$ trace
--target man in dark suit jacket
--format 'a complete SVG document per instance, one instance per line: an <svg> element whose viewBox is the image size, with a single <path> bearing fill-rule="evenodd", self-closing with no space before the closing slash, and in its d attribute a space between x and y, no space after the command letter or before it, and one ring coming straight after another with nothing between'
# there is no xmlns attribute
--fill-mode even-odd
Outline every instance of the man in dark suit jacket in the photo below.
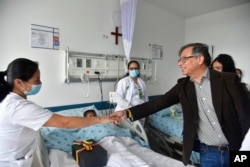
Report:
<svg viewBox="0 0 250 167"><path fill-rule="evenodd" d="M250 100L247 93L241 85L239 80L236 74L224 73L214 71L209 69L211 58L206 44L198 43L193 43L183 46L180 50L178 64L182 72L187 77L180 78L175 86L163 95L156 99L128 109L113 114L119 116L123 119L128 118L133 121L137 120L157 112L164 108L180 102L182 104L184 125L183 130L183 154L182 159L184 164L187 165L195 143L198 143L201 160L201 166L229 166L229 150L239 150L243 139L250 126Z"/></svg>

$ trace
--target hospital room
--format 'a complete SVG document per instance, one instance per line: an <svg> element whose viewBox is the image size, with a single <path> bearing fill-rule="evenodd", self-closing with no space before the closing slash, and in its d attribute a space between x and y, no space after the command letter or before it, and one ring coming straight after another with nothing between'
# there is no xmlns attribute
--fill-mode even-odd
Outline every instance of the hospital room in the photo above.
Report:
<svg viewBox="0 0 250 167"><path fill-rule="evenodd" d="M141 90L145 101L139 103L150 101L160 102L159 98L169 98L163 95L175 86L179 78L185 77L183 63L196 60L193 55L185 55L186 59L181 56L179 51L185 44L196 43L206 44L212 62L219 54L226 54L232 57L236 68L242 69L241 82L250 87L250 77L248 59L250 51L250 0L218 0L214 3L209 0L191 0L187 1L177 0L77 0L72 1L64 0L45 0L41 1L27 0L0 0L0 44L1 48L0 65L0 75L4 76L2 80L8 80L8 66L14 59L23 58L39 63L41 90L35 95L27 96L27 100L49 112L65 117L84 117L85 111L94 110L96 116L105 119L109 119L109 123L97 123L81 128L66 129L57 127L43 126L36 131L34 148L22 155L9 158L18 166L26 166L16 161L32 157L32 163L28 166L37 167L163 167L169 166L173 167L192 166L202 167L199 151L193 150L188 153L188 160L183 163L183 150L183 144L184 136L183 127L188 125L183 122L182 106L179 102L175 104L175 97L168 102L175 105L144 107L137 107L142 112L149 112L150 108L162 108L149 115L134 121L132 115L138 116L133 109L134 104L123 103L123 107L119 108L119 85L126 74L132 76L131 71L139 71L136 76L142 85L138 86L138 96L141 97ZM0 166L4 163L8 167L8 157L6 153L6 146L0 146ZM0 122L6 122L2 111L3 107L0 101ZM121 114L126 113L127 119L121 120ZM132 86L126 86L126 94ZM0 131L5 130L2 125L7 125L1 124ZM15 143L19 143L19 138L15 138ZM7 134L0 134L1 139ZM132 110L125 110L131 106ZM0 139L0 144L5 141ZM76 145L81 147L75 149Z"/></svg>

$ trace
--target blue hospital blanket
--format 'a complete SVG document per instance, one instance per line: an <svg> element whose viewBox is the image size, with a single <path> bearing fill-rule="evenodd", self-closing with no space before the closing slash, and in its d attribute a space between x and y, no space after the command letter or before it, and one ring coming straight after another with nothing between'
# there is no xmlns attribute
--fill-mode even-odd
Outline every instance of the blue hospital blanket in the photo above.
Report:
<svg viewBox="0 0 250 167"><path fill-rule="evenodd" d="M74 140L79 140L77 141L83 140L92 139L98 142L99 141L103 138L107 136L113 136L128 137L132 138L132 135L129 129L122 128L117 126L110 123L108 124L98 124L84 128L71 129L67 129L48 127L42 127L41 129L41 133L44 139L45 144L48 149L54 149L61 150L67 152L71 152L71 146Z"/></svg>

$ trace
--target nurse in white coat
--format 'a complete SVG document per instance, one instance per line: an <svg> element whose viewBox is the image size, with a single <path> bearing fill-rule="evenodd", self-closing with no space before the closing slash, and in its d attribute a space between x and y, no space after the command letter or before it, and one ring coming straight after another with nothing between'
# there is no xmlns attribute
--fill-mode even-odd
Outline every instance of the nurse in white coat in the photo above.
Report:
<svg viewBox="0 0 250 167"><path fill-rule="evenodd" d="M38 93L41 87L40 75L40 71L38 67L38 63L24 58L17 58L8 65L7 71L0 71L0 167L31 167L36 140L37 131L43 126L66 128L77 128L84 127L100 123L108 123L110 122L115 123L119 118L109 116L85 118L86 117L68 117L55 114L28 100L26 96Z"/></svg>
<svg viewBox="0 0 250 167"><path fill-rule="evenodd" d="M146 88L145 83L140 77L140 66L138 62L136 61L130 61L127 66L128 72L125 76L125 77L119 80L117 84L116 95L115 100L117 104L115 111L117 111L125 109L148 101L148 98L146 94Z"/></svg>

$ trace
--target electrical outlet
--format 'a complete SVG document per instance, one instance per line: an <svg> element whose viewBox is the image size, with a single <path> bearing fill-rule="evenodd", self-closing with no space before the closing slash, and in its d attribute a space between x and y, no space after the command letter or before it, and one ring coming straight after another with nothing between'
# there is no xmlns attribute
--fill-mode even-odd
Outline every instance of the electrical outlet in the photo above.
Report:
<svg viewBox="0 0 250 167"><path fill-rule="evenodd" d="M86 68L91 68L91 59L86 59Z"/></svg>
<svg viewBox="0 0 250 167"><path fill-rule="evenodd" d="M83 67L82 60L83 59L76 59L76 67L78 68L82 68Z"/></svg>

